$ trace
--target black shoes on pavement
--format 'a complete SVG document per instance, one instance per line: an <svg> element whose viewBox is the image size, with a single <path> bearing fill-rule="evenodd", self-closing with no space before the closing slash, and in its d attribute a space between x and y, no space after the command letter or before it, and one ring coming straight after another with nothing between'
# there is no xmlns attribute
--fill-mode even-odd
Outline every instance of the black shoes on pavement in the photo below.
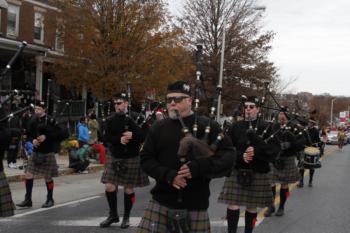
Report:
<svg viewBox="0 0 350 233"><path fill-rule="evenodd" d="M16 204L16 206L21 207L32 207L32 200L28 199L26 199L20 203Z"/></svg>
<svg viewBox="0 0 350 233"><path fill-rule="evenodd" d="M121 228L124 229L128 228L130 225L129 218L123 218L123 220L121 224Z"/></svg>
<svg viewBox="0 0 350 233"><path fill-rule="evenodd" d="M119 216L115 216L110 215L107 219L100 223L100 227L103 228L109 227L112 223L118 223L119 221Z"/></svg>
<svg viewBox="0 0 350 233"><path fill-rule="evenodd" d="M282 208L278 208L278 209L275 215L280 217L281 216L285 215L284 214L284 209Z"/></svg>
<svg viewBox="0 0 350 233"><path fill-rule="evenodd" d="M264 214L265 217L270 217L275 211L275 207L274 206L270 206Z"/></svg>
<svg viewBox="0 0 350 233"><path fill-rule="evenodd" d="M54 200L50 199L52 200L46 200L46 202L40 207L45 208L49 208L53 206L54 206Z"/></svg>

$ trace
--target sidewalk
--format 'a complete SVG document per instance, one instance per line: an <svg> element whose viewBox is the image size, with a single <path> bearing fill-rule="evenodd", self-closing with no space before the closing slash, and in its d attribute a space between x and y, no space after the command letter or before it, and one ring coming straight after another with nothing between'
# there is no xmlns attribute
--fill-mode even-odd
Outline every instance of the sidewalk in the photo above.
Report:
<svg viewBox="0 0 350 233"><path fill-rule="evenodd" d="M9 168L7 163L5 159L3 162L4 166L4 171L7 178L8 182L18 182L23 180L24 178L24 170L22 169L16 168L18 169L13 169ZM59 176L62 176L72 174L76 174L73 169L69 168L68 167L69 163L68 156L66 155L60 155L58 160L57 162L59 167L58 172L59 172ZM90 162L90 164L87 170L89 173L93 173L104 169L104 165L92 162ZM17 166L19 167L23 165L23 160L18 158L17 162ZM41 177L37 177L35 178L39 178Z"/></svg>

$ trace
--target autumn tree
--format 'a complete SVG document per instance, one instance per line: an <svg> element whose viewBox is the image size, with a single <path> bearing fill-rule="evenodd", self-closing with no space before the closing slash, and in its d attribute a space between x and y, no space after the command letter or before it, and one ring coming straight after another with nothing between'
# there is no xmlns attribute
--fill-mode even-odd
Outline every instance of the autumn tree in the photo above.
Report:
<svg viewBox="0 0 350 233"><path fill-rule="evenodd" d="M226 30L226 35L223 83L224 105L229 113L232 108L231 104L231 98L224 98L228 96L237 99L242 94L247 95L261 93L264 86L264 82L271 82L276 79L277 75L276 69L273 63L268 60L267 56L271 48L270 44L274 35L271 31L262 32L261 17L261 11L264 8L256 8L256 0L187 0L185 6L183 15L179 20L185 33L185 38L189 44L194 45L198 43L202 43L205 57L205 62L203 74L203 78L209 90L214 91L217 84L219 76L220 52L222 45L223 30Z"/></svg>
<svg viewBox="0 0 350 233"><path fill-rule="evenodd" d="M71 88L81 89L83 85L99 98L106 99L119 90L125 90L127 81L132 83L134 93L142 99L147 91L153 90L161 94L168 82L177 79L187 78L192 71L193 65L180 37L183 31L171 25L171 19L162 0L150 0L146 1L136 0L63 0L58 2L61 12L57 20L62 39L64 43L64 56L59 57L54 69L55 74L60 83Z"/></svg>

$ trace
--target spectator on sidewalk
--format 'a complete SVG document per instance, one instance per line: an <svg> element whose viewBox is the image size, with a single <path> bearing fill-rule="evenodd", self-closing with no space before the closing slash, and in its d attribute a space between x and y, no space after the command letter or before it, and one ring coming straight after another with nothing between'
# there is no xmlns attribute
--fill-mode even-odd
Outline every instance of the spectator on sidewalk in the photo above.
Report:
<svg viewBox="0 0 350 233"><path fill-rule="evenodd" d="M81 117L79 122L77 126L78 132L78 136L79 148L80 148L84 145L89 143L90 137L88 128L87 124L87 120L86 117Z"/></svg>
<svg viewBox="0 0 350 233"><path fill-rule="evenodd" d="M69 151L69 168L73 168L76 173L88 173L87 170L86 170L90 163L88 158L88 154L90 153L92 148L88 145L85 145L78 149L73 149Z"/></svg>
<svg viewBox="0 0 350 233"><path fill-rule="evenodd" d="M96 117L95 113L91 113L89 117L88 123L88 127L90 136L90 140L91 144L94 144L98 142L98 136L99 124L97 120L96 121Z"/></svg>
<svg viewBox="0 0 350 233"><path fill-rule="evenodd" d="M19 144L21 136L21 130L18 128L11 128L10 131L11 138L9 147L7 151L7 159L8 167L11 168L17 168L17 163L16 165L17 160L17 156L19 148Z"/></svg>
<svg viewBox="0 0 350 233"><path fill-rule="evenodd" d="M338 140L338 146L339 150L341 150L342 152L344 144L346 137L346 135L343 128L340 128L337 136Z"/></svg>

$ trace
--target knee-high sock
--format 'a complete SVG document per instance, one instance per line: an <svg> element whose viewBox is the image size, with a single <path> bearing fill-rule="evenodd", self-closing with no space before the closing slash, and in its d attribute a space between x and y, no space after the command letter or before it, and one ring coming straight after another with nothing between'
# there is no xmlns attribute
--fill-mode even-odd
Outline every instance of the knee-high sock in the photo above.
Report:
<svg viewBox="0 0 350 233"><path fill-rule="evenodd" d="M252 233L256 223L257 217L257 213L251 213L247 211L245 213L245 229L244 233Z"/></svg>
<svg viewBox="0 0 350 233"><path fill-rule="evenodd" d="M108 203L110 210L109 214L110 216L114 216L116 217L118 216L117 201L117 192L115 191L111 192L107 192L107 191L105 192Z"/></svg>
<svg viewBox="0 0 350 233"><path fill-rule="evenodd" d="M52 179L51 181L47 182L46 181L47 193L47 200L53 200L53 196L54 182Z"/></svg>
<svg viewBox="0 0 350 233"><path fill-rule="evenodd" d="M289 188L281 188L280 191L280 203L279 207L280 209L284 209L284 206L287 199L289 195Z"/></svg>
<svg viewBox="0 0 350 233"><path fill-rule="evenodd" d="M273 200L275 200L276 194L276 186L272 186L271 188L273 196Z"/></svg>
<svg viewBox="0 0 350 233"><path fill-rule="evenodd" d="M133 204L135 201L135 193L131 193L131 194L124 193L124 218L129 218L130 214Z"/></svg>
<svg viewBox="0 0 350 233"><path fill-rule="evenodd" d="M240 209L235 210L227 209L227 217L228 229L228 233L235 233L237 232L238 220L239 222Z"/></svg>
<svg viewBox="0 0 350 233"><path fill-rule="evenodd" d="M314 169L310 169L309 183L312 183L315 170Z"/></svg>
<svg viewBox="0 0 350 233"><path fill-rule="evenodd" d="M303 182L304 180L304 171L306 170L303 169L301 169L299 170L301 178L300 181Z"/></svg>
<svg viewBox="0 0 350 233"><path fill-rule="evenodd" d="M31 200L32 196L33 180L35 179L25 179L26 192L25 197L26 200Z"/></svg>

